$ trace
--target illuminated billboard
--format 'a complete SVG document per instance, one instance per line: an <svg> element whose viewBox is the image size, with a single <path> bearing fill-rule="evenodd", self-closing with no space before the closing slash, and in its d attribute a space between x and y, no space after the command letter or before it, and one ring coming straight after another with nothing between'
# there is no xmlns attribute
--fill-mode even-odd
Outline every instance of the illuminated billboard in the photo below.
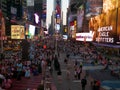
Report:
<svg viewBox="0 0 120 90"><path fill-rule="evenodd" d="M35 26L33 25L29 25L29 36L34 36L35 34Z"/></svg>
<svg viewBox="0 0 120 90"><path fill-rule="evenodd" d="M103 5L103 0L87 0L86 5L86 10L85 11L86 15L84 16L89 17L99 15L101 13Z"/></svg>
<svg viewBox="0 0 120 90"><path fill-rule="evenodd" d="M20 25L11 25L11 39L25 39L25 31L24 26Z"/></svg>
<svg viewBox="0 0 120 90"><path fill-rule="evenodd" d="M60 24L56 24L55 27L55 29L59 31L60 29Z"/></svg>
<svg viewBox="0 0 120 90"><path fill-rule="evenodd" d="M77 13L77 31L75 32L79 32L82 31L82 27L84 16L84 6L82 5L78 8Z"/></svg>
<svg viewBox="0 0 120 90"><path fill-rule="evenodd" d="M68 35L63 35L63 39L66 40L68 39Z"/></svg>
<svg viewBox="0 0 120 90"><path fill-rule="evenodd" d="M110 12L104 13L100 15L93 18L92 17L89 23L89 26L90 30L95 31L94 37L94 41L100 43L112 44L116 44L117 39L116 34L117 36L117 27L116 29L117 25L117 20L116 22L117 18L117 9L114 10L113 10Z"/></svg>
<svg viewBox="0 0 120 90"><path fill-rule="evenodd" d="M80 33L76 33L76 41L81 41L88 42L93 41L93 38L94 32L92 31L88 32Z"/></svg>
<svg viewBox="0 0 120 90"><path fill-rule="evenodd" d="M37 24L41 21L39 21L39 16L36 12L34 15L36 25Z"/></svg>

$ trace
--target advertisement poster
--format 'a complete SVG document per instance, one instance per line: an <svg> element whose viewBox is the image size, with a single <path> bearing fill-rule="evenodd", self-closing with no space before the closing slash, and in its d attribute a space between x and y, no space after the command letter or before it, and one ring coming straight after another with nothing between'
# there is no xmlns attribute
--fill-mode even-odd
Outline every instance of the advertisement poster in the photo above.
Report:
<svg viewBox="0 0 120 90"><path fill-rule="evenodd" d="M82 5L78 8L77 13L77 31L75 32L81 32L82 30L83 21L84 17L84 6Z"/></svg>
<svg viewBox="0 0 120 90"><path fill-rule="evenodd" d="M92 31L88 32L80 33L76 33L76 41L80 41L89 42L93 41L93 38L94 32Z"/></svg>
<svg viewBox="0 0 120 90"><path fill-rule="evenodd" d="M104 13L98 16L91 18L90 23L89 21L89 26L90 30L95 31L95 33L93 37L94 42L102 43L111 44L116 44L116 40L117 30L116 26L117 24L117 20L116 22L117 18L117 9L115 9L110 12Z"/></svg>
<svg viewBox="0 0 120 90"><path fill-rule="evenodd" d="M86 12L85 10L86 16L86 17L95 16L101 13L101 12L103 5L103 0L87 0L86 7Z"/></svg>
<svg viewBox="0 0 120 90"><path fill-rule="evenodd" d="M118 12L117 19L117 42L115 43L120 44L120 8L117 8L117 14Z"/></svg>
<svg viewBox="0 0 120 90"><path fill-rule="evenodd" d="M12 25L11 28L11 39L25 39L25 33L24 26L18 25Z"/></svg>

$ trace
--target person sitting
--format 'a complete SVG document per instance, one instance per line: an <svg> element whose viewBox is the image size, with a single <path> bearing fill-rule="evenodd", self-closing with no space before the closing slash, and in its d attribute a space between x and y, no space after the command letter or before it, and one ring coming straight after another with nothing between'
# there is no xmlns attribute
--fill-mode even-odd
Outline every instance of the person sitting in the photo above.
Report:
<svg viewBox="0 0 120 90"><path fill-rule="evenodd" d="M39 74L38 70L36 66L34 66L33 71L32 71L34 76L38 75Z"/></svg>
<svg viewBox="0 0 120 90"><path fill-rule="evenodd" d="M25 71L25 76L26 78L30 78L30 72L31 74L30 69L28 66Z"/></svg>
<svg viewBox="0 0 120 90"><path fill-rule="evenodd" d="M5 77L1 72L1 68L0 70L0 87L2 88Z"/></svg>
<svg viewBox="0 0 120 90"><path fill-rule="evenodd" d="M13 83L11 79L7 77L6 76L6 80L5 78L2 84L2 86L4 89L8 89L11 88Z"/></svg>

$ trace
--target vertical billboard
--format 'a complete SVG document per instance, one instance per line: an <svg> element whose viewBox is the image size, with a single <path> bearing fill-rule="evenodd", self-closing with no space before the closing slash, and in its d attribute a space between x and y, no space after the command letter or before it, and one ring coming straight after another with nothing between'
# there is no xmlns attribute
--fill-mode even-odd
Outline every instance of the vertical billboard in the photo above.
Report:
<svg viewBox="0 0 120 90"><path fill-rule="evenodd" d="M55 27L56 33L59 33L61 28L60 24L61 22L61 0L55 0L55 23L56 21Z"/></svg>
<svg viewBox="0 0 120 90"><path fill-rule="evenodd" d="M84 17L84 5L82 5L78 8L77 13L77 31L75 32L81 32L82 30L83 21Z"/></svg>
<svg viewBox="0 0 120 90"><path fill-rule="evenodd" d="M34 36L35 34L35 26L33 25L29 25L29 34L30 36Z"/></svg>
<svg viewBox="0 0 120 90"><path fill-rule="evenodd" d="M101 13L103 5L103 0L87 0L86 5L86 9L85 14L86 12L86 17L95 16Z"/></svg>
<svg viewBox="0 0 120 90"><path fill-rule="evenodd" d="M117 14L118 12L117 19L117 42L115 43L120 44L120 7L118 8L117 9Z"/></svg>
<svg viewBox="0 0 120 90"><path fill-rule="evenodd" d="M56 2L55 13L56 23L59 24L60 24L61 18L61 0L56 0Z"/></svg>

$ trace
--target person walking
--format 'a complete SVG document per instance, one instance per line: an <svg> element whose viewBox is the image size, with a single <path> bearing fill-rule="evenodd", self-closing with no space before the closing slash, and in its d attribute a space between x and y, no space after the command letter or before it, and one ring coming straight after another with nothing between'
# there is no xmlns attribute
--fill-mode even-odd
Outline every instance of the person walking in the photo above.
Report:
<svg viewBox="0 0 120 90"><path fill-rule="evenodd" d="M23 65L21 61L18 61L17 66L16 64L17 68L17 80L21 80L22 73L23 67Z"/></svg>
<svg viewBox="0 0 120 90"><path fill-rule="evenodd" d="M82 90L85 90L85 87L87 83L86 77L82 78L84 79L81 79Z"/></svg>
<svg viewBox="0 0 120 90"><path fill-rule="evenodd" d="M77 69L77 78L79 81L81 76L82 70L82 69L83 68L79 67Z"/></svg>

